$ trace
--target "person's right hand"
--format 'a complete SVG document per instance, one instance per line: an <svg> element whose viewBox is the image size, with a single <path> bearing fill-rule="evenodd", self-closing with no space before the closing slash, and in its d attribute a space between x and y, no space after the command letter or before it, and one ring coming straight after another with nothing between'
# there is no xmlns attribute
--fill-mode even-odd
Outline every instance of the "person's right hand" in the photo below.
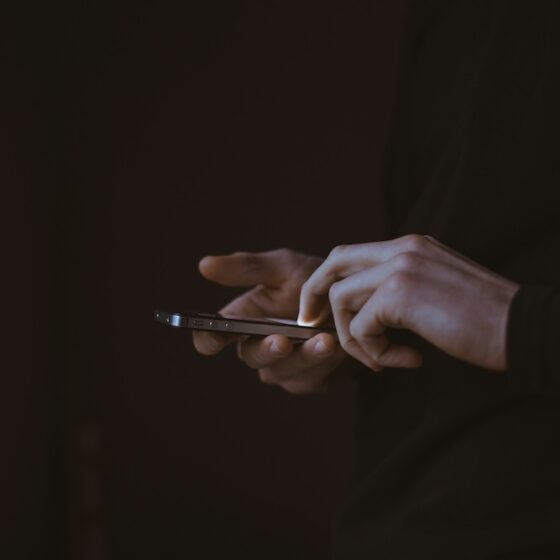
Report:
<svg viewBox="0 0 560 560"><path fill-rule="evenodd" d="M272 317L295 319L298 312L301 287L323 260L286 249L280 249L262 253L236 253L225 256L209 256L202 259L199 264L200 273L209 280L226 286L237 287L251 287L251 289L229 303L219 312L258 317ZM252 368L258 370L259 376L264 383L277 385L294 394L306 394L326 390L328 379L347 356L331 334L321 333L299 345L294 345L287 337L280 335L271 335L264 338L198 331L193 331L194 347L202 354L211 355L218 353L233 342L237 342L238 357Z"/></svg>

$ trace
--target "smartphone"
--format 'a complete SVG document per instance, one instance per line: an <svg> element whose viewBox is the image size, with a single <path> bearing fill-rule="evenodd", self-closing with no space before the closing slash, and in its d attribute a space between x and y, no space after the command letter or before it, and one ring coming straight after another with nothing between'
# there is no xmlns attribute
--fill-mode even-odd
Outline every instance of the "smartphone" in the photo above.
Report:
<svg viewBox="0 0 560 560"><path fill-rule="evenodd" d="M174 327L196 330L231 333L235 334L259 336L266 336L274 334L280 334L296 341L304 341L320 333L328 333L336 338L336 329L332 327L312 327L298 325L297 321L272 318L266 318L244 317L231 314L191 313L184 314L156 309L154 313L154 319L158 322Z"/></svg>

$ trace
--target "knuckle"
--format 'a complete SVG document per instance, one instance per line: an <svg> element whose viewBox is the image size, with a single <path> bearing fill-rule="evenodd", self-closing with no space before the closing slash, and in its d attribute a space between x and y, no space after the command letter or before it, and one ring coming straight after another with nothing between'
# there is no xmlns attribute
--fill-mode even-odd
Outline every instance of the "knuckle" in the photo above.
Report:
<svg viewBox="0 0 560 560"><path fill-rule="evenodd" d="M396 258L397 263L397 268L402 271L416 271L420 267L422 259L417 253L409 251L399 254Z"/></svg>
<svg viewBox="0 0 560 560"><path fill-rule="evenodd" d="M409 271L400 271L391 275L387 281L385 289L395 296L401 298L410 292L414 284L414 277Z"/></svg>
<svg viewBox="0 0 560 560"><path fill-rule="evenodd" d="M341 282L335 282L330 286L329 291L329 301L333 304L339 306L344 303L344 291L341 285Z"/></svg>
<svg viewBox="0 0 560 560"><path fill-rule="evenodd" d="M347 245L339 245L334 247L331 251L329 255L329 258L337 258L341 256L347 249Z"/></svg>
<svg viewBox="0 0 560 560"><path fill-rule="evenodd" d="M403 237L403 243L407 251L418 253L422 252L426 249L427 242L426 238L422 235L418 234L410 234Z"/></svg>
<svg viewBox="0 0 560 560"><path fill-rule="evenodd" d="M360 325L355 322L357 321L352 321L349 326L349 332L352 338L354 339L358 339L362 337L364 333L363 334L363 330Z"/></svg>
<svg viewBox="0 0 560 560"><path fill-rule="evenodd" d="M279 258L284 261L290 262L291 261L295 260L296 256L296 252L291 249L285 247L281 247L281 248L274 250L273 253Z"/></svg>

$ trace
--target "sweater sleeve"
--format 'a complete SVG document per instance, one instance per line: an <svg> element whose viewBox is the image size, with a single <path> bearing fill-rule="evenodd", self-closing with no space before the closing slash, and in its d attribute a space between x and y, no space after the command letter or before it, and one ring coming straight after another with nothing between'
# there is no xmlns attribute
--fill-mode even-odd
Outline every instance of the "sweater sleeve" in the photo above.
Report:
<svg viewBox="0 0 560 560"><path fill-rule="evenodd" d="M506 345L508 385L514 390L533 394L560 395L560 302L560 286L540 286L522 285L515 295L510 308L508 321Z"/></svg>

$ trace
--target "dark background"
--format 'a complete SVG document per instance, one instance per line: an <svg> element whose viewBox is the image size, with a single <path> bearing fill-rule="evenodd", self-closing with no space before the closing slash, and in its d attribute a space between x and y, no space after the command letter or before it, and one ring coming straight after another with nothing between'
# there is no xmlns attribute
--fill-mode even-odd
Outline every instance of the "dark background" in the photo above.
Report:
<svg viewBox="0 0 560 560"><path fill-rule="evenodd" d="M212 359L195 354L188 335L152 323L152 308L216 310L238 292L206 284L197 273L197 262L203 255L287 247L323 256L336 244L382 239L385 235L380 173L393 106L404 2L384 0L328 2L234 0L227 2L86 2L57 6L23 6L4 45L5 61L14 76L7 94L7 181L32 198L25 203L36 224L29 236L16 237L24 250L34 256L21 267L34 295L19 307L34 314L32 352L21 350L26 361L5 386L4 467L5 558L162 558L329 559L332 521L351 469L352 386L341 387L323 396L295 397L259 383L257 375L237 362L233 350Z"/></svg>

